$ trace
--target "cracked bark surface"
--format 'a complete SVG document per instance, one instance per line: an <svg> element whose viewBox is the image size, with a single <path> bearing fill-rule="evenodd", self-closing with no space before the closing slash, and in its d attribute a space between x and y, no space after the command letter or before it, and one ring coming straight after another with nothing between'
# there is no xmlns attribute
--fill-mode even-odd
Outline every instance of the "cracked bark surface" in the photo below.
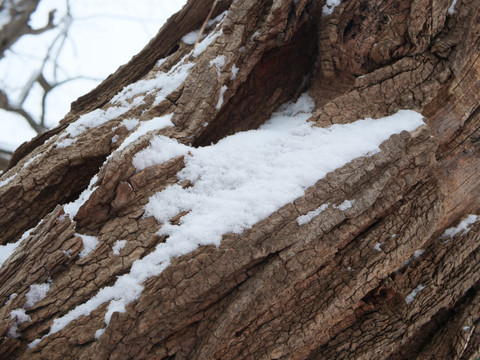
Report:
<svg viewBox="0 0 480 360"><path fill-rule="evenodd" d="M222 21L207 28L207 34L217 36L203 52L192 56L192 46L181 41L185 34L200 27L210 9L211 1L193 0L169 20L147 47L97 88L77 101L59 126L18 149L0 188L0 245L23 240L0 270L0 358L5 359L398 359L477 359L480 355L480 221L451 237L443 235L445 229L454 227L468 214L480 214L480 9L475 0L458 0L452 15L448 0L344 0L327 16L322 16L323 1L232 0L219 2L213 17L226 11ZM225 233L220 246L204 246L174 259L163 272L146 280L140 296L129 303L124 312L114 312L106 329L104 320L109 302L101 304L87 316L79 316L58 332L48 333L54 321L84 303L131 269L134 262L152 252L166 238L157 234L162 225L152 217L143 217L149 197L173 184L189 187L176 176L186 163L182 155L137 172L131 159L158 134L195 147L208 145L240 131L258 128L284 102L294 100L306 90L316 102L311 122L318 127L349 123L365 117L383 117L405 108L423 113L425 124L414 131L393 135L381 144L381 151L352 161L325 176L301 196L240 234ZM126 86L171 70L188 60L193 65L182 83L157 103L158 90L127 96L128 111L75 135L74 144L62 148L57 145L67 136L68 126L95 109L106 111L120 105L112 98ZM123 147L122 143L135 132L122 125L125 119L136 118L141 123L171 113L173 126L149 132ZM45 298L24 310L31 319L24 321L10 314L24 307L31 284L51 283ZM95 188L72 220L62 207L77 198L96 174ZM79 234L97 236L98 244L87 256L79 257L84 245ZM308 223L299 226L297 218L328 203L332 204ZM113 250L117 240L126 240L126 246L115 256ZM219 56L225 57L221 70L210 64ZM356 201L345 211L337 207L346 200ZM31 349L27 346L37 338L42 340ZM179 213L170 222L177 222L186 214ZM105 328L97 340L96 331ZM20 336L12 336L12 326Z"/></svg>

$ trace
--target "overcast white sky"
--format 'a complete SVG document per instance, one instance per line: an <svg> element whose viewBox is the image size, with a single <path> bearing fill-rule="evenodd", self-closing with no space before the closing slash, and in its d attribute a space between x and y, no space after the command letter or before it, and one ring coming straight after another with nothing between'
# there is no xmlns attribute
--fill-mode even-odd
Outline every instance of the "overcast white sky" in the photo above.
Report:
<svg viewBox="0 0 480 360"><path fill-rule="evenodd" d="M47 126L52 127L68 112L71 102L87 92L122 65L143 48L168 18L185 4L187 0L71 0L71 9L73 20L68 39L59 58L61 69L57 76L61 79L78 76L98 79L98 81L88 80L78 80L67 83L57 88L49 95L47 105ZM0 62L0 86L14 102L18 98L23 85L39 67L48 47L57 35L58 31L50 31L44 34L23 36ZM13 149L36 134L20 116L0 110L0 143L8 148ZM65 0L41 0L37 11L31 20L31 27L39 28L47 24L48 14L51 9L57 9L56 20L61 19L66 12ZM36 115L40 113L40 101L42 89L34 87L29 95L26 106L31 114ZM53 71L50 71L50 75L53 79Z"/></svg>

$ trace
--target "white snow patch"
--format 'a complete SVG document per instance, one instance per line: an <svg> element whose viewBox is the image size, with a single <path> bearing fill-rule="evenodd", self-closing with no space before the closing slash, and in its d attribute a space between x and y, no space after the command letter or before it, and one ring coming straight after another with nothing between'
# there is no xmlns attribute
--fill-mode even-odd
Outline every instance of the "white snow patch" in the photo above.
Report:
<svg viewBox="0 0 480 360"><path fill-rule="evenodd" d="M51 282L45 282L47 283L39 284L32 284L28 292L25 296L26 297L26 301L23 308L27 309L33 306L37 303L45 298L50 288L51 284Z"/></svg>
<svg viewBox="0 0 480 360"><path fill-rule="evenodd" d="M349 272L353 272L353 271L352 267L348 266L350 267L347 267L347 271Z"/></svg>
<svg viewBox="0 0 480 360"><path fill-rule="evenodd" d="M31 158L23 164L22 169L26 168L27 167L34 161L39 158L42 154L39 154L35 155L35 156Z"/></svg>
<svg viewBox="0 0 480 360"><path fill-rule="evenodd" d="M113 314L113 313L118 312L122 313L126 312L125 303L120 300L114 300L112 301L111 301L108 307L107 311L105 315L105 324L108 325L110 321Z"/></svg>
<svg viewBox="0 0 480 360"><path fill-rule="evenodd" d="M257 30L250 38L251 41L255 41L253 40L261 33Z"/></svg>
<svg viewBox="0 0 480 360"><path fill-rule="evenodd" d="M181 180L189 180L194 186L184 189L178 185L172 185L151 197L145 208L147 216L153 216L163 224L160 234L170 236L164 246L170 246L180 253L204 244L220 244L222 234L229 232L240 233L284 205L303 195L304 190L333 170L377 147L393 133L405 130L413 130L422 124L421 115L411 111L402 111L392 117L376 120L368 119L345 125L335 125L327 129L315 128L305 122L310 116L311 108L304 109L293 116L293 109L309 102L305 96L295 105L285 108L259 129L240 133L226 138L214 145L196 149L185 147L193 155L186 157L186 167L176 175ZM171 225L168 220L182 211L189 211L188 215L183 216L179 225ZM347 202L341 208L347 208L352 202Z"/></svg>
<svg viewBox="0 0 480 360"><path fill-rule="evenodd" d="M125 148L130 144L137 140L137 139L151 131L158 130L170 126L175 125L171 121L173 114L169 114L164 116L158 117L152 119L141 123L139 127L124 140L121 145L116 151L121 151Z"/></svg>
<svg viewBox="0 0 480 360"><path fill-rule="evenodd" d="M403 264L400 268L395 271L398 272L403 269L410 264L413 260L422 256L425 250L421 249L415 251L414 252L411 257L405 260Z"/></svg>
<svg viewBox="0 0 480 360"><path fill-rule="evenodd" d="M333 9L334 10L336 6L340 5L341 0L327 0L325 5L323 6L322 11L322 17L325 17L333 13Z"/></svg>
<svg viewBox="0 0 480 360"><path fill-rule="evenodd" d="M95 333L95 339L97 339L97 341L99 337L104 333L105 329L106 328L101 328L103 329L98 329Z"/></svg>
<svg viewBox="0 0 480 360"><path fill-rule="evenodd" d="M345 200L344 202L337 206L334 206L337 208L342 211L344 211L350 208L351 208L355 201L356 200Z"/></svg>
<svg viewBox="0 0 480 360"><path fill-rule="evenodd" d="M215 108L216 109L220 109L223 104L224 98L224 94L227 89L227 86L225 85L223 85L220 90L219 99L217 104Z"/></svg>
<svg viewBox="0 0 480 360"><path fill-rule="evenodd" d="M225 65L225 56L221 55L219 55L214 59L210 61L210 66L214 66L216 68L218 79L220 79L221 73L221 71Z"/></svg>
<svg viewBox="0 0 480 360"><path fill-rule="evenodd" d="M455 6L457 2L457 0L453 0L453 1L451 5L448 10L448 14L451 15L453 15L455 12Z"/></svg>
<svg viewBox="0 0 480 360"><path fill-rule="evenodd" d="M182 40L185 44L190 45L194 45L197 39L200 32L200 28L196 30L192 31L182 37ZM222 21L227 12L228 11L224 11L224 12L207 22L206 28L210 27L211 26L216 23L218 23ZM201 40L205 38L205 34L202 34Z"/></svg>
<svg viewBox="0 0 480 360"><path fill-rule="evenodd" d="M126 243L126 240L117 240L112 248L114 256L115 255L119 255L121 250L125 247Z"/></svg>
<svg viewBox="0 0 480 360"><path fill-rule="evenodd" d="M135 119L124 119L120 125L121 126L123 126L129 131L133 130L138 124L139 122L139 120Z"/></svg>
<svg viewBox="0 0 480 360"><path fill-rule="evenodd" d="M424 249L420 249L415 251L414 250L413 257L414 258L418 258L423 255L423 254L425 251Z"/></svg>
<svg viewBox="0 0 480 360"><path fill-rule="evenodd" d="M218 31L214 30L211 34L208 35L205 39L198 43L194 50L193 51L193 57L197 57L207 49L217 38L223 34L223 32L221 29Z"/></svg>
<svg viewBox="0 0 480 360"><path fill-rule="evenodd" d="M447 237L452 238L459 233L461 233L461 235L466 235L470 230L472 226L470 225L472 225L478 221L478 215L473 215L471 214L467 216L455 227L453 227L448 229L442 234L441 238L443 238Z"/></svg>
<svg viewBox="0 0 480 360"><path fill-rule="evenodd" d="M168 56L166 57L161 59L157 61L157 62L156 66L159 67L164 63L165 63L168 58Z"/></svg>
<svg viewBox="0 0 480 360"><path fill-rule="evenodd" d="M56 147L59 148L65 148L70 146L76 142L78 140L76 139L70 138L66 138L61 141L56 143Z"/></svg>
<svg viewBox="0 0 480 360"><path fill-rule="evenodd" d="M211 26L216 23L221 23L219 22L223 21L223 20L227 13L227 11L224 11L216 17L212 19L207 22L207 28Z"/></svg>
<svg viewBox="0 0 480 360"><path fill-rule="evenodd" d="M194 45L197 39L200 32L200 29L196 30L195 30L188 33L186 35L182 37L182 40L185 44L190 45ZM202 37L203 39L203 36Z"/></svg>
<svg viewBox="0 0 480 360"><path fill-rule="evenodd" d="M8 177L3 180L0 180L0 188L10 183L17 175L16 173L13 175Z"/></svg>
<svg viewBox="0 0 480 360"><path fill-rule="evenodd" d="M153 264L139 268L138 266L132 268L130 273L118 277L116 283L112 286L102 288L95 296L91 298L85 303L78 306L63 316L54 320L49 332L41 338L35 340L28 345L30 349L34 348L42 339L61 330L72 321L82 316L88 316L94 310L108 301L117 300L112 309L121 310L121 303L126 305L140 296L143 288L140 284L149 278L162 272L168 265L168 261L154 268Z"/></svg>
<svg viewBox="0 0 480 360"><path fill-rule="evenodd" d="M234 80L236 77L238 73L239 69L234 63L231 69L231 72L232 74L230 78L230 80Z"/></svg>
<svg viewBox="0 0 480 360"><path fill-rule="evenodd" d="M383 244L383 242L379 243L377 243L374 247L373 249L379 252L383 251L381 248L381 247Z"/></svg>
<svg viewBox="0 0 480 360"><path fill-rule="evenodd" d="M6 305L7 305L14 299L19 295L16 293L12 293L9 297L9 298L5 304Z"/></svg>
<svg viewBox="0 0 480 360"><path fill-rule="evenodd" d="M138 171L140 171L150 166L161 164L175 157L187 154L190 148L187 147L170 138L162 136L157 136L152 139L149 146L136 154L132 159L132 163Z"/></svg>
<svg viewBox="0 0 480 360"><path fill-rule="evenodd" d="M20 244L21 240L16 241L18 242L12 243L8 243L4 245L0 245L0 268L6 260L10 257L15 250Z"/></svg>
<svg viewBox="0 0 480 360"><path fill-rule="evenodd" d="M112 143L116 143L119 139L119 135L114 135L111 140Z"/></svg>
<svg viewBox="0 0 480 360"><path fill-rule="evenodd" d="M461 329L464 331L466 331L470 330L471 327L469 326L465 326Z"/></svg>
<svg viewBox="0 0 480 360"><path fill-rule="evenodd" d="M74 234L82 238L83 245L84 247L81 253L79 254L80 258L83 258L87 256L98 244L98 238L94 236L84 235L78 233Z"/></svg>
<svg viewBox="0 0 480 360"><path fill-rule="evenodd" d="M311 211L304 215L300 216L297 218L297 222L299 225L303 225L309 223L312 219L320 214L327 209L330 204L329 203L325 203L316 209Z"/></svg>
<svg viewBox="0 0 480 360"><path fill-rule="evenodd" d="M24 322L31 321L31 320L30 316L26 314L24 309L14 309L10 314L10 319L12 320L16 318L16 320L9 330L8 333L9 336L14 338L18 338L20 336L18 332L18 326L24 323Z"/></svg>
<svg viewBox="0 0 480 360"><path fill-rule="evenodd" d="M41 339L37 339L31 342L28 346L29 349L33 349L43 338Z"/></svg>
<svg viewBox="0 0 480 360"><path fill-rule="evenodd" d="M259 221L304 194L305 189L312 186L328 173L375 149L393 134L403 131L412 131L423 123L421 114L411 111L400 111L395 115L378 120L367 119L344 125L334 125L326 129L313 127L307 122L313 109L313 100L304 94L295 104L286 104L266 123L257 130L241 132L225 138L214 145L196 148L177 143L171 139L168 143L163 136L156 136L147 150L153 148L154 141L160 141L157 152L150 151L153 159L149 159L145 152L140 167L171 159L172 144L176 143L176 151L186 154L185 167L176 175L181 180L189 180L193 185L185 189L176 184L169 186L151 197L145 208L145 216L153 216L163 225L158 234L170 235L166 241L158 244L152 252L133 263L130 272L119 277L114 285L100 289L95 296L54 321L47 336L63 329L67 324L81 316L87 316L99 306L109 301L117 301L108 309L118 311L141 295L146 280L161 273L169 265L172 258L186 254L194 250L200 245L219 245L223 234L230 232L239 234ZM182 211L190 211L180 219L180 225L172 225L169 220ZM168 155L161 155L164 150Z"/></svg>
<svg viewBox="0 0 480 360"><path fill-rule="evenodd" d="M421 292L424 288L425 290L425 286L421 285L418 285L411 293L406 296L405 300L406 304L410 304L412 302L419 292Z"/></svg>
<svg viewBox="0 0 480 360"><path fill-rule="evenodd" d="M72 123L66 128L65 133L60 136L56 143L56 148L64 148L71 145L76 142L76 137L91 128L97 127L111 120L120 116L129 110L129 106L122 106L118 107L111 107L106 110L98 109L81 116L78 120Z"/></svg>
<svg viewBox="0 0 480 360"><path fill-rule="evenodd" d="M80 208L89 198L92 193L96 190L97 186L94 187L94 185L98 180L98 175L94 175L96 176L93 176L88 186L80 195L78 199L63 206L65 214L68 214L71 220L74 218Z"/></svg>
<svg viewBox="0 0 480 360"><path fill-rule="evenodd" d="M26 231L18 241L14 243L8 243L4 245L0 245L0 268L6 260L11 256L16 249L21 243L24 240L28 237L35 228L35 227Z"/></svg>
<svg viewBox="0 0 480 360"><path fill-rule="evenodd" d="M148 95L155 94L155 99L153 106L160 104L167 96L181 86L194 64L190 62L185 62L186 56L180 62L166 73L164 72L158 72L154 78L140 80L123 88L118 94L113 97L110 103L114 104L118 104L129 109L131 106L126 99L131 99L140 94Z"/></svg>

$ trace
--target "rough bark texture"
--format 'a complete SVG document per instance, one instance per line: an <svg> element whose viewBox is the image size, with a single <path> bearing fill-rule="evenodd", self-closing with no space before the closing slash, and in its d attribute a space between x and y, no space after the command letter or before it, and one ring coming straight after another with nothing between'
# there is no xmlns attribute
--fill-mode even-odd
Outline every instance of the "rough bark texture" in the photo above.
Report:
<svg viewBox="0 0 480 360"><path fill-rule="evenodd" d="M158 105L152 95L131 104L129 112L77 135L75 144L62 149L56 145L70 123L94 109L114 107L110 100L128 84L170 69L192 50L180 40L184 34L200 27L213 3L208 0L190 0L183 10L172 17L145 49L93 91L77 101L59 127L22 146L13 157L10 170L0 180L9 180L0 190L0 244L14 243L30 228L35 227L0 269L0 358L5 359L361 359L477 359L480 354L480 221L451 237L442 237L444 230L457 225L466 214L478 214L480 206L480 14L477 0L458 0L451 14L449 0L342 0L330 16L322 17L323 1L299 0L222 0L214 15L228 10L221 24L222 32L202 54L192 60L194 64L183 84ZM178 180L176 174L185 164L182 156L137 172L132 163L133 156L147 145L154 134L161 134L193 146L204 146L240 131L258 128L282 103L294 99L307 90L317 103L312 122L321 127L392 114L401 109L412 109L424 114L426 126L391 137L382 144L380 153L357 159L321 179L303 195L239 235L225 233L220 247L204 246L176 259L159 275L146 280L141 296L128 305L125 312L114 312L109 324L97 340L94 333L103 327L108 302L44 338L30 350L28 344L48 333L53 321L95 295L99 289L112 285L118 276L129 272L133 262L151 252L165 238L156 235L161 225L143 213L150 196ZM173 112L173 126L147 134L120 151L115 151L131 131L119 124L128 117L144 121ZM73 219L63 215L63 205L77 198L97 172L96 188ZM331 206L308 223L300 226L296 218L327 203L337 204L355 198L355 205L344 211ZM24 305L31 284L52 283L45 298L31 307ZM98 236L99 244L87 257L79 258L83 243L77 233ZM226 62L218 76L210 62L222 54ZM128 241L118 257L112 255L112 245L121 238ZM21 322L11 311L24 308L30 320ZM222 107L216 106L223 85L227 86ZM421 285L422 289L410 303L407 297ZM419 249L426 250L420 257L412 255ZM233 65L239 70L232 78ZM373 249L381 242L381 252ZM13 326L19 336L11 336ZM212 25L207 31L220 31Z"/></svg>

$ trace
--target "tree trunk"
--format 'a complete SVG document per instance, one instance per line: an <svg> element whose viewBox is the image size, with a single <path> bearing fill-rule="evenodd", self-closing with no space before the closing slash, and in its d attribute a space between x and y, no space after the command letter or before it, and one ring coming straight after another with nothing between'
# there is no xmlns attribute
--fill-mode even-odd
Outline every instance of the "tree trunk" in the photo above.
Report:
<svg viewBox="0 0 480 360"><path fill-rule="evenodd" d="M0 358L5 359L447 359L477 359L480 354L480 224L478 220L480 181L480 20L477 0L351 0L337 1L287 0L225 0L218 2L202 40L195 48L188 33L202 26L214 1L192 0L171 18L145 49L93 91L72 104L72 109L58 127L23 145L14 155L9 170L0 179L0 227L2 250L15 249L0 269ZM267 183L251 190L260 200L267 189L286 201L272 210L254 196L248 199L253 221L239 210L236 217L247 220L238 228L221 231L225 218L218 215L196 231L180 233L206 200L196 193L203 178L187 178L192 158L207 159L227 143L253 134L286 102L294 102L305 92L315 102L310 118L311 130L329 134L356 123L358 119L375 118L371 126L406 108L421 113L425 124L385 137L378 149L355 157L330 170L288 200L289 188L274 188ZM284 165L286 178L307 160L302 158ZM167 194L196 194L195 204L183 204L184 197L166 198ZM249 161L256 161L246 141L235 154L249 153ZM212 173L223 171L224 163L215 163ZM326 154L316 152L313 157L328 160ZM344 148L357 146L345 140Z"/></svg>

